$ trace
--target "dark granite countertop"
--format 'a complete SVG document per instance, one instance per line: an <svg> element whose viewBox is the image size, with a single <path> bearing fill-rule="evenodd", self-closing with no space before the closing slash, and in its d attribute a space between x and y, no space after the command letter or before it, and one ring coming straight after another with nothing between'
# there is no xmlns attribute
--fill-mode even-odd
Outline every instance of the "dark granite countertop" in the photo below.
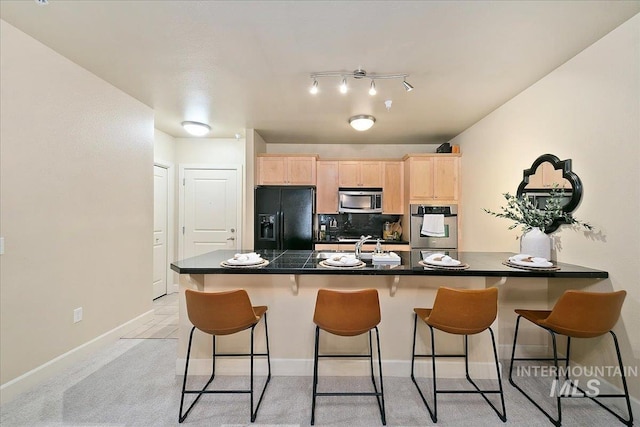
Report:
<svg viewBox="0 0 640 427"><path fill-rule="evenodd" d="M318 252L331 252L329 251L294 250L256 250L262 257L269 261L269 265L259 268L226 268L221 266L221 262L233 257L236 252L246 253L251 251L218 250L198 256L171 263L171 269L181 274L294 274L298 275L311 274L331 275L335 274L350 275L378 275L475 276L512 277L582 278L608 278L608 272L571 264L557 263L559 270L551 271L532 271L509 267L501 263L514 254L506 252L446 252L451 256L470 266L467 270L443 270L426 268L419 264L425 252L417 249L406 252L396 252L401 258L400 265L375 265L369 260L364 268L352 269L330 269L320 265L321 259L316 258Z"/></svg>

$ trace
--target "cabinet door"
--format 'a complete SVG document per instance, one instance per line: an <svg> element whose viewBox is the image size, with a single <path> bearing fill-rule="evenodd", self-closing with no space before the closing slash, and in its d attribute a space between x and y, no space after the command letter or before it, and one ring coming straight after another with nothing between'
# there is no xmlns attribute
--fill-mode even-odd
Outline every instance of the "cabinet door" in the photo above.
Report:
<svg viewBox="0 0 640 427"><path fill-rule="evenodd" d="M365 187L374 187L378 188L382 187L383 183L382 174L382 162L378 161L360 161L360 180L359 185Z"/></svg>
<svg viewBox="0 0 640 427"><path fill-rule="evenodd" d="M258 157L258 184L263 185L281 185L286 184L286 180L287 166L285 157Z"/></svg>
<svg viewBox="0 0 640 427"><path fill-rule="evenodd" d="M339 187L355 187L359 186L359 169L360 169L358 161L339 161Z"/></svg>
<svg viewBox="0 0 640 427"><path fill-rule="evenodd" d="M316 157L286 157L287 165L287 184L292 185L316 185Z"/></svg>
<svg viewBox="0 0 640 427"><path fill-rule="evenodd" d="M338 190L339 186L338 179L338 161L317 161L317 168L316 201L316 207L317 213L337 213L338 209Z"/></svg>
<svg viewBox="0 0 640 427"><path fill-rule="evenodd" d="M459 158L455 157L447 157L445 158L434 158L434 198L442 200L450 200L454 201L458 199L458 185L459 175L458 171L459 167Z"/></svg>
<svg viewBox="0 0 640 427"><path fill-rule="evenodd" d="M390 214L404 214L404 196L403 183L404 179L403 174L403 162L397 161L392 162L383 162L383 213Z"/></svg>
<svg viewBox="0 0 640 427"><path fill-rule="evenodd" d="M430 157L420 157L418 158L411 158L409 161L409 173L410 199L432 199L434 196L433 186L434 166L434 159Z"/></svg>

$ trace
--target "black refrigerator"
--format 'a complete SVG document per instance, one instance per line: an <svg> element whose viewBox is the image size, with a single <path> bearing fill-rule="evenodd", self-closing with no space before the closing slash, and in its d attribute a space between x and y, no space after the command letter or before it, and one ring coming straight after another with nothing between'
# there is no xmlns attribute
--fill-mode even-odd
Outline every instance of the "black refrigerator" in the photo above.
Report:
<svg viewBox="0 0 640 427"><path fill-rule="evenodd" d="M274 249L283 250L290 249L309 250L313 249L313 217L315 201L315 187L309 187L289 186L285 187L275 186L258 186L255 190L255 204L254 249Z"/></svg>

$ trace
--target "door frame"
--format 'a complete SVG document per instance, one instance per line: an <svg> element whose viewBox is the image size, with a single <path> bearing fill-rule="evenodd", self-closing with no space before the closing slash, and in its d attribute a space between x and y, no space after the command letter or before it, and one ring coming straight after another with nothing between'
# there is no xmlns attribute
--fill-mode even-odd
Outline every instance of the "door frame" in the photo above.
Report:
<svg viewBox="0 0 640 427"><path fill-rule="evenodd" d="M179 288L179 282L178 275L170 267L171 263L175 260L175 237L176 233L175 222L175 166L172 162L154 161L154 165L163 168L167 170L167 229L167 271L166 290L167 294L178 292Z"/></svg>
<svg viewBox="0 0 640 427"><path fill-rule="evenodd" d="M179 258L184 260L184 235L183 230L185 219L185 208L184 204L185 190L185 171L190 170L231 170L236 172L236 190L238 199L236 204L237 216L236 238L242 248L242 242L244 219L243 215L245 203L244 190L244 181L243 168L241 164L179 164L178 203L178 225L177 229Z"/></svg>

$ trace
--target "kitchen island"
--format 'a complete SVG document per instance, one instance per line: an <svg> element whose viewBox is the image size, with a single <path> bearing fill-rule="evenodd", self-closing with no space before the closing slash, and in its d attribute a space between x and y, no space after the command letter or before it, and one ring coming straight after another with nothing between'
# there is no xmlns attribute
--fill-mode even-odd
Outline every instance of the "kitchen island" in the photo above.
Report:
<svg viewBox="0 0 640 427"><path fill-rule="evenodd" d="M254 305L267 305L273 371L275 375L312 375L314 325L312 321L317 290L323 288L351 290L374 287L379 292L382 318L380 332L384 375L409 377L414 307L431 307L439 286L469 289L482 289L493 286L499 286L499 314L494 326L502 358L509 353L515 321L514 307L541 309L549 308L565 289L586 289L608 279L608 272L576 265L557 263L558 270L532 271L508 267L502 263L514 254L503 252L448 252L450 256L470 266L463 270L447 270L427 268L419 263L429 252L418 250L399 252L400 264L376 265L369 260L362 269L326 268L320 263L330 252L291 250L256 250L269 264L260 268L226 268L220 264L234 255L235 251L220 250L173 263L171 268L180 274L180 323L177 372L182 374L190 326L184 301L184 288L211 292L241 288L247 289ZM470 337L470 371L478 377L490 378L492 374L492 354L488 334ZM321 345L334 351L358 351L367 347L366 335L350 340L322 333ZM210 339L201 334L195 342L192 352L194 371L206 374L210 369ZM367 375L367 365L354 360L326 360L326 374ZM223 351L242 351L249 339L241 333L219 340ZM546 336L533 329L522 335L522 342L534 349L546 349ZM457 351L462 347L460 337L437 333L438 347L446 351ZM455 359L443 363L439 371L443 376L456 377L464 375L464 368ZM243 362L234 360L227 363L219 372L246 372ZM427 328L421 328L418 340L418 351L422 351L429 338ZM416 374L429 375L422 361ZM257 349L265 344L259 341L262 333L257 333Z"/></svg>

